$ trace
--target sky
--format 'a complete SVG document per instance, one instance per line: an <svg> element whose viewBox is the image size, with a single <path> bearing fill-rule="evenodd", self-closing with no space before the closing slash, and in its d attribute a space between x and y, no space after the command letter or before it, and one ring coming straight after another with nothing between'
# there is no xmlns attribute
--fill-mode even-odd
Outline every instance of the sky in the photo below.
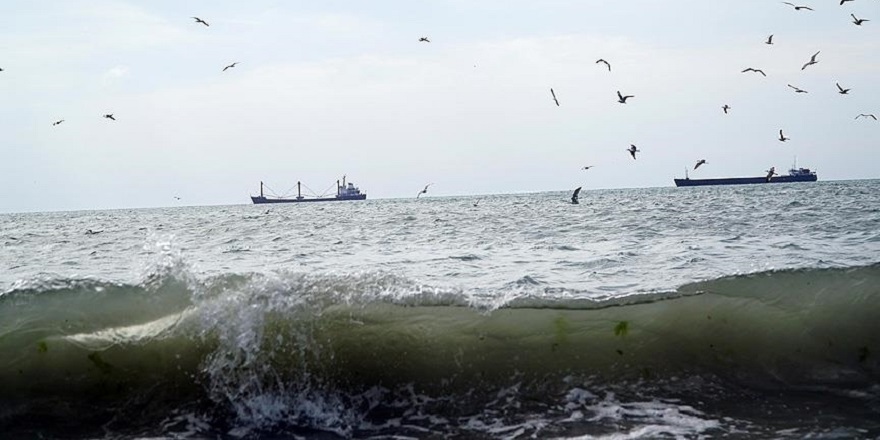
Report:
<svg viewBox="0 0 880 440"><path fill-rule="evenodd" d="M335 192L335 181L345 175L372 198L412 197L429 182L428 197L565 190L583 185L585 194L594 189L669 186L689 168L691 178L758 176L771 166L784 171L793 163L818 170L820 181L880 178L880 123L855 116L880 111L880 1L803 0L815 11L800 11L774 0L624 0L609 2L574 0L229 1L13 0L0 3L0 213L249 203L261 180L277 195L289 194L301 180L309 193ZM617 102L616 91L636 96L623 105ZM634 161L626 150L632 143L641 150ZM740 72L747 67L762 68L768 75ZM873 21L853 25L850 13ZM800 69L819 50L818 64ZM611 72L595 61L601 57L612 64ZM853 91L838 95L836 82ZM210 26L198 25L191 16L203 18ZM777 141L780 128L791 141ZM809 92L796 94L788 83ZM694 172L697 159L708 161ZM763 44L772 33L774 45Z"/></svg>

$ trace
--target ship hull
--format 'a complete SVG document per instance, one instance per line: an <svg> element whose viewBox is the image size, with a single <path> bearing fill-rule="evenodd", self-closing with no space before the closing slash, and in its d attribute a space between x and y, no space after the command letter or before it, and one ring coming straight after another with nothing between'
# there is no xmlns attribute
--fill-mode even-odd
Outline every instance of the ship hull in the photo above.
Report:
<svg viewBox="0 0 880 440"><path fill-rule="evenodd" d="M307 197L289 199L279 198L268 198L260 196L251 196L253 204L265 204L288 203L320 202L344 201L353 200L366 200L366 194L360 194L358 195L322 198L305 198Z"/></svg>
<svg viewBox="0 0 880 440"><path fill-rule="evenodd" d="M722 178L716 179L674 179L676 187L691 186L705 186L728 185L758 184L771 183L813 182L817 181L817 177L814 173L813 175L793 176L774 176L769 180L765 177Z"/></svg>

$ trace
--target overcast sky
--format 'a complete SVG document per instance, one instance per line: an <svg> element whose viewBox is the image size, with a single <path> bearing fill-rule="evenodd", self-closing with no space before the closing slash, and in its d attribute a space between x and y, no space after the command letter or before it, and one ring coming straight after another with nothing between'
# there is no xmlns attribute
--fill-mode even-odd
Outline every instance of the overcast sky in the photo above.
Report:
<svg viewBox="0 0 880 440"><path fill-rule="evenodd" d="M690 177L758 176L771 165L786 170L796 154L800 165L818 169L820 180L878 178L880 162L880 122L854 118L861 113L880 113L880 0L856 0L839 7L837 0L807 0L816 11L799 11L773 0L624 0L605 2L577 0L225 1L13 0L0 2L0 212L249 203L261 180L277 192L286 192L300 180L317 194L329 190L344 173L372 198L413 197L428 182L431 196L631 187L669 186L700 158L709 161ZM636 96L625 105L617 103L616 90ZM632 142L642 150L636 161L625 150ZM762 68L768 77L740 71L747 67ZM873 20L854 26L850 13ZM852 90L848 96L838 94L835 81ZM817 50L819 63L800 70ZM601 57L612 63L612 72L594 62ZM549 88L554 88L561 106L554 105ZM210 27L195 23L191 16L204 18ZM792 140L778 142L779 128ZM809 91L797 95L787 83ZM775 45L763 44L772 33ZM116 122L101 117L113 112ZM241 63L221 73L232 61Z"/></svg>

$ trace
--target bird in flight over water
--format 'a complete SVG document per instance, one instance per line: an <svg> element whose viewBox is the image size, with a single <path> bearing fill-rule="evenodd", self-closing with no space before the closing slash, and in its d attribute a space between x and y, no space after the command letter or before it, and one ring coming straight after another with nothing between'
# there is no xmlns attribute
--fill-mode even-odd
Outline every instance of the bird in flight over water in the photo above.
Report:
<svg viewBox="0 0 880 440"><path fill-rule="evenodd" d="M808 93L807 91L799 88L790 84L787 84L789 88L795 89L793 90L797 93Z"/></svg>
<svg viewBox="0 0 880 440"><path fill-rule="evenodd" d="M236 67L236 65L240 62L233 62L232 64L228 65L222 69L222 71L226 71L228 69Z"/></svg>
<svg viewBox="0 0 880 440"><path fill-rule="evenodd" d="M425 194L427 193L429 186L433 185L433 183L429 183L431 184L427 184L417 195L417 199L421 196L419 195Z"/></svg>
<svg viewBox="0 0 880 440"><path fill-rule="evenodd" d="M779 141L784 142L788 140L791 140L783 135L783 131L781 128L779 131Z"/></svg>
<svg viewBox="0 0 880 440"><path fill-rule="evenodd" d="M579 193L583 187L579 187L574 190L574 191L571 198L571 203L574 204L579 204Z"/></svg>
<svg viewBox="0 0 880 440"><path fill-rule="evenodd" d="M611 71L611 67L609 63L605 60L604 59L600 59L595 62L596 63L604 63L607 67L608 71Z"/></svg>
<svg viewBox="0 0 880 440"><path fill-rule="evenodd" d="M115 118L113 114L106 114L102 116L105 118L110 119L114 121L115 121Z"/></svg>
<svg viewBox="0 0 880 440"><path fill-rule="evenodd" d="M852 89L847 88L847 89L842 88L839 84L840 83L836 83L836 85L839 90L839 94L847 95L846 94Z"/></svg>
<svg viewBox="0 0 880 440"><path fill-rule="evenodd" d="M771 34L765 42L765 44L770 45L774 44L773 43L773 34Z"/></svg>
<svg viewBox="0 0 880 440"><path fill-rule="evenodd" d="M584 170L588 170L594 166L585 166L581 169Z"/></svg>
<svg viewBox="0 0 880 440"><path fill-rule="evenodd" d="M798 11L803 9L813 11L813 9L808 6L795 5L795 4L788 2L781 2L783 3L791 6L794 7L795 10L799 10Z"/></svg>
<svg viewBox="0 0 880 440"><path fill-rule="evenodd" d="M802 66L802 70L809 66L817 63L818 62L816 59L817 55L821 52L819 51L818 51L811 57L810 61L809 61Z"/></svg>
<svg viewBox="0 0 880 440"><path fill-rule="evenodd" d="M853 17L853 23L858 26L861 26L862 23L871 20L865 19L860 19L858 18L853 14L850 15Z"/></svg>
<svg viewBox="0 0 880 440"><path fill-rule="evenodd" d="M630 98L634 98L636 96L632 95L625 95L627 96L622 95L620 91L617 91L618 99L619 97L618 101L619 103L626 104L626 100Z"/></svg>
<svg viewBox="0 0 880 440"><path fill-rule="evenodd" d="M631 144L630 148L625 151L628 151L629 152L634 160L636 159L636 152L640 152L640 151L635 145Z"/></svg>
<svg viewBox="0 0 880 440"><path fill-rule="evenodd" d="M209 24L205 21L201 19L198 17L190 17L194 19L196 23L200 23L206 26L209 26Z"/></svg>
<svg viewBox="0 0 880 440"><path fill-rule="evenodd" d="M429 43L431 42L428 37L420 37L418 41L421 42L425 42Z"/></svg>
<svg viewBox="0 0 880 440"><path fill-rule="evenodd" d="M728 111L732 108L728 105L726 104L722 106L722 109L725 114L728 114Z"/></svg>
<svg viewBox="0 0 880 440"><path fill-rule="evenodd" d="M694 170L695 170L702 165L707 163L705 159L702 159L698 160L694 168Z"/></svg>
<svg viewBox="0 0 880 440"><path fill-rule="evenodd" d="M765 77L767 76L764 72L764 71L760 69L755 69L750 67L745 69L740 73L753 72L759 73L761 74Z"/></svg>
<svg viewBox="0 0 880 440"><path fill-rule="evenodd" d="M55 126L59 125L64 122L63 118L62 120L59 120L52 123L53 126Z"/></svg>
<svg viewBox="0 0 880 440"><path fill-rule="evenodd" d="M775 171L775 167L771 167L769 168L771 169L767 170L766 181L769 182L771 181L772 176L777 174Z"/></svg>
<svg viewBox="0 0 880 440"><path fill-rule="evenodd" d="M552 88L550 89L552 97L556 105L559 106L559 103L556 97L554 90Z"/></svg>
<svg viewBox="0 0 880 440"><path fill-rule="evenodd" d="M876 121L878 120L876 116L873 114L860 114L854 119L858 119L862 117L866 118L872 118Z"/></svg>

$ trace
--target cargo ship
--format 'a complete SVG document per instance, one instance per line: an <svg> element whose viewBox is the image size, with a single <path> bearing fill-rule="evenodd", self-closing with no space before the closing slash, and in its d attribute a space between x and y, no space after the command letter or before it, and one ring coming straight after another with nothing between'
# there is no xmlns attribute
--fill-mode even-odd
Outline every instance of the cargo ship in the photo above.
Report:
<svg viewBox="0 0 880 440"><path fill-rule="evenodd" d="M750 177L723 178L705 179L690 179L687 175L687 169L685 179L674 178L674 182L677 187L688 186L738 185L747 184L781 183L802 182L813 182L817 181L817 173L807 168L798 168L794 167L789 170L789 175L776 175L774 167L768 170L766 176Z"/></svg>
<svg viewBox="0 0 880 440"><path fill-rule="evenodd" d="M286 203L315 202L343 201L350 200L365 200L368 194L360 192L360 189L350 182L346 184L344 175L341 184L338 179L336 183L337 190L335 196L329 197L320 196L314 197L307 197L302 195L301 189L302 183L297 181L297 195L295 198L273 197L264 195L264 185L262 181L260 183L260 196L251 196L251 200L255 204Z"/></svg>

